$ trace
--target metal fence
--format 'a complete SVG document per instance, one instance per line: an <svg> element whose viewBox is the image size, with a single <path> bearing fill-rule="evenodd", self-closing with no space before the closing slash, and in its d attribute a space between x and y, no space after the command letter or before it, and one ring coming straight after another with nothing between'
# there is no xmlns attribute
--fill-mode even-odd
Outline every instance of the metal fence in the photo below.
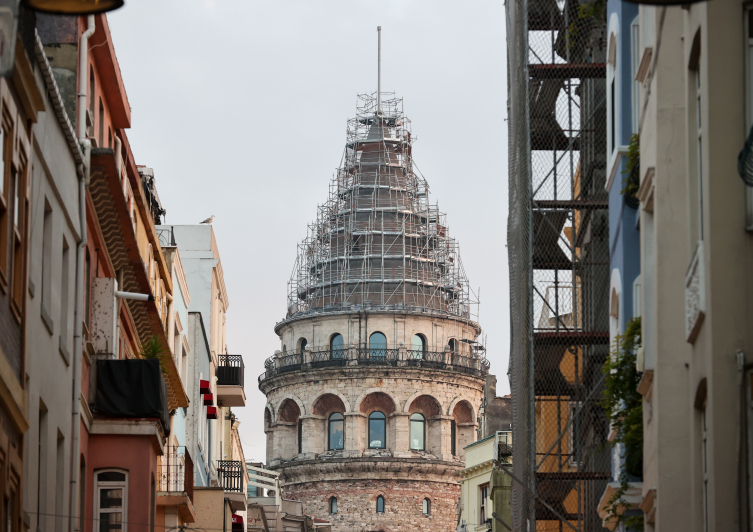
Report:
<svg viewBox="0 0 753 532"><path fill-rule="evenodd" d="M239 492L243 492L244 488L243 483L243 463L239 461L223 460L218 460L216 468L218 483L225 491Z"/></svg>
<svg viewBox="0 0 753 532"><path fill-rule="evenodd" d="M602 531L597 505L611 474L607 440L608 424L598 404L601 394L603 362L608 354L608 312L609 260L606 179L607 138L605 13L599 2L588 4L583 0L511 0L506 6L509 68L509 201L508 240L511 304L511 382L515 444L513 448L513 530Z"/></svg>
<svg viewBox="0 0 753 532"><path fill-rule="evenodd" d="M219 385L227 385L244 386L244 375L245 369L243 359L241 355L230 355L227 354L218 356L218 365L216 369L216 376Z"/></svg>
<svg viewBox="0 0 753 532"><path fill-rule="evenodd" d="M159 482L158 491L163 492L184 492L188 494L189 498L193 501L193 464L190 454L184 446L166 446L164 454L160 458L158 466L158 474Z"/></svg>
<svg viewBox="0 0 753 532"><path fill-rule="evenodd" d="M258 383L283 373L336 366L346 366L350 363L361 365L388 365L396 367L420 367L451 370L477 376L484 376L489 373L490 364L484 357L477 354L467 354L436 350L412 350L369 348L337 349L333 350L319 347L307 352L307 356L299 353L269 357L265 362L265 372L258 376Z"/></svg>

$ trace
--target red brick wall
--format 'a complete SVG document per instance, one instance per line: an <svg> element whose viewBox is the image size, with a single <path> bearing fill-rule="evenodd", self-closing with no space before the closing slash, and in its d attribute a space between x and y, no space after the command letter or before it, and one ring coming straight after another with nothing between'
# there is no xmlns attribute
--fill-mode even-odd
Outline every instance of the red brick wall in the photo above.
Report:
<svg viewBox="0 0 753 532"><path fill-rule="evenodd" d="M303 501L306 514L333 522L333 532L407 532L411 531L454 532L457 526L457 504L460 493L460 485L454 484L416 480L394 480L364 479L363 480L327 481L290 486L283 491L284 498ZM376 514L376 497L381 494L385 499L385 513ZM430 514L427 518L422 513L422 500L427 497L431 500ZM330 500L334 495L338 501L338 513L329 515Z"/></svg>

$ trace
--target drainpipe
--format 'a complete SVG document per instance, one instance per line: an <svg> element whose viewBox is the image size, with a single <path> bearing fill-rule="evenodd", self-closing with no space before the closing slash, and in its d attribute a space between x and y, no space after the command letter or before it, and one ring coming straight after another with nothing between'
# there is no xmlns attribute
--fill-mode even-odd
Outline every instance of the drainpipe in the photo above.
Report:
<svg viewBox="0 0 753 532"><path fill-rule="evenodd" d="M69 530L80 531L79 522L80 417L80 407L82 360L82 355L85 348L83 341L84 277L85 249L87 244L86 217L86 189L89 185L90 173L91 143L86 137L86 110L88 54L88 41L95 31L95 20L93 14L87 17L87 28L82 34L79 40L79 79L77 132L79 141L84 149L84 164L78 167L79 183L80 240L77 251L76 294L74 321L74 341L72 407L72 462L70 486L70 517Z"/></svg>

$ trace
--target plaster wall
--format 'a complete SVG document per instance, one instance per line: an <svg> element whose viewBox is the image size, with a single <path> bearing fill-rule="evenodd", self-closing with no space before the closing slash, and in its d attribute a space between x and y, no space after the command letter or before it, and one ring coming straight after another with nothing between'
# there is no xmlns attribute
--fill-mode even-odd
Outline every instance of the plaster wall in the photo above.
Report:
<svg viewBox="0 0 753 532"><path fill-rule="evenodd" d="M33 127L34 144L31 163L33 167L29 211L29 289L26 294L26 386L29 428L24 441L24 509L30 515L32 528L55 528L54 517L37 515L37 507L42 513L67 515L70 480L71 413L72 356L81 356L73 341L75 293L76 247L80 239L80 215L78 205L78 182L75 163L51 102L38 67L35 72L38 89L44 98L45 111L38 114L38 121ZM43 258L45 204L50 208L48 257ZM63 241L68 245L68 276L63 278ZM67 285L67 306L62 308L63 282ZM43 265L50 269L47 279L43 281ZM57 497L58 490L62 490L62 498Z"/></svg>
<svg viewBox="0 0 753 532"><path fill-rule="evenodd" d="M696 518L686 509L690 497L691 477L687 459L690 453L691 406L688 402L688 374L686 364L689 353L684 326L685 306L684 277L678 273L686 271L690 257L688 242L688 177L685 162L685 137L677 134L685 122L685 88L683 82L686 64L683 60L682 41L668 36L682 34L683 12L680 8L667 10L661 47L641 137L641 176L643 180L651 168L654 173L654 211L641 210L641 246L644 313L643 340L647 371L653 371L653 387L644 398L644 494L654 487L660 495L661 509L656 512L655 523L648 523L648 530L664 530L691 529ZM642 24L658 26L659 10L641 8Z"/></svg>
<svg viewBox="0 0 753 532"><path fill-rule="evenodd" d="M94 515L93 501L94 497L94 475L98 470L111 468L122 469L128 472L128 503L127 519L129 532L146 532L150 530L151 509L154 503L156 509L156 501L151 501L152 480L157 481L157 448L153 436L98 435L91 433L88 438L88 449L86 469L86 516L84 532L91 532Z"/></svg>

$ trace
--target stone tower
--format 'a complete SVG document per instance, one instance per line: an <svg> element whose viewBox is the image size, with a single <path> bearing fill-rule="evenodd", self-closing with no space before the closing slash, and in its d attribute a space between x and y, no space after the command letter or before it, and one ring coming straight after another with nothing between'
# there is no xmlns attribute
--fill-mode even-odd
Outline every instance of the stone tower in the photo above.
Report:
<svg viewBox="0 0 753 532"><path fill-rule="evenodd" d="M477 415L488 365L480 339L481 329L472 314L476 299L468 284L454 239L449 236L444 214L430 204L428 185L413 164L410 122L403 114L402 101L386 93L360 96L356 117L348 121L347 140L341 166L331 182L329 196L299 247L296 264L290 281L287 314L275 327L282 348L267 360L258 385L267 398L265 424L268 466L283 473L283 497L304 501L305 513L331 519L337 532L455 531L460 471L464 466L463 448L477 439Z"/></svg>

